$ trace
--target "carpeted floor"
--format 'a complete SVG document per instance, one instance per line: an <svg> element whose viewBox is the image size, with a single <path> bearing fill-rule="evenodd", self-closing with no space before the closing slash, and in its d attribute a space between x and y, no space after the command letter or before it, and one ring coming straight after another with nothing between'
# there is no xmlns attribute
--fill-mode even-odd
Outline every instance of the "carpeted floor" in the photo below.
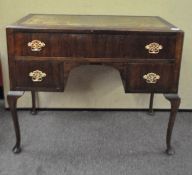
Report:
<svg viewBox="0 0 192 175"><path fill-rule="evenodd" d="M0 175L192 175L192 113L186 112L179 112L177 118L173 135L173 144L177 153L173 156L168 156L164 153L165 147L165 130L167 126L169 112L156 112L154 117L147 115L146 112L104 111L39 111L38 115L34 116L30 115L29 111L19 111L19 115L21 127L22 141L22 146L23 150L21 154L15 155L10 151L15 141L11 117L9 111L4 110L2 106L0 112Z"/></svg>

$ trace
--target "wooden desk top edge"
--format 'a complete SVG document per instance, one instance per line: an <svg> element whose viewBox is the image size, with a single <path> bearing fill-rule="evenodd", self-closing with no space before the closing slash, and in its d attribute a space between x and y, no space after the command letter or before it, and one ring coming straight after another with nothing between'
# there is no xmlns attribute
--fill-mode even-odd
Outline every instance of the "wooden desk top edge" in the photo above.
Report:
<svg viewBox="0 0 192 175"><path fill-rule="evenodd" d="M184 32L178 28L162 18L158 16L135 16L115 15L87 15L67 14L30 14L22 18L15 23L6 27L8 29L12 28L10 29L37 30L56 30L60 31L67 30L67 31L74 30L94 32L95 31L117 31L121 32L126 31L124 32L131 31L139 31L150 32L152 31L157 32L161 31L162 32ZM39 17L37 16L44 18L49 17L53 18L52 21L53 23L54 19L59 17L62 18L76 18L75 21L76 19L75 23L77 20L81 20L84 18L97 20L100 22L100 23L103 22L98 20L104 20L103 19L103 17L105 21L110 20L108 24L114 24L113 20L124 19L120 27L117 25L113 26L103 24L103 26L98 24L92 26L92 25L87 24L87 21L83 21L84 25L81 25L81 23L74 25L69 25L63 24L59 25L43 25L45 24L40 25L36 25L30 24L31 20L32 18ZM160 23L158 24L163 26L160 27L143 27L137 26L139 27L122 26L123 22L127 22L124 20L130 20L130 18L138 19L141 18L149 20L150 19L156 20L156 21ZM137 25L138 24L134 24L134 20L132 20L133 25ZM130 24L126 23L124 24L128 25ZM27 20L28 22L29 24L27 24Z"/></svg>

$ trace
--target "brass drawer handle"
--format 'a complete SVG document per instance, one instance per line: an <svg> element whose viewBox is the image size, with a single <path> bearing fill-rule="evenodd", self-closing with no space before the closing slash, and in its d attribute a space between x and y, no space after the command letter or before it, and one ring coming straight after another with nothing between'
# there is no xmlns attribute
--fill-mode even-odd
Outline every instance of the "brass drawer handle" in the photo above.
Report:
<svg viewBox="0 0 192 175"><path fill-rule="evenodd" d="M152 73L145 74L143 77L144 80L145 78L146 82L146 83L153 84L157 83L158 82L156 81L160 79L160 75L156 74L151 72Z"/></svg>
<svg viewBox="0 0 192 175"><path fill-rule="evenodd" d="M161 49L163 49L163 46L155 42L154 42L152 43L151 43L145 46L145 49L149 50L148 51L148 53L153 54L158 54Z"/></svg>
<svg viewBox="0 0 192 175"><path fill-rule="evenodd" d="M43 77L46 77L46 73L43 73L43 72L39 70L35 70L35 71L29 73L29 76L32 77L32 81L35 82L41 82L43 79Z"/></svg>
<svg viewBox="0 0 192 175"><path fill-rule="evenodd" d="M34 40L28 43L28 47L32 48L31 49L31 51L36 51L34 52L41 51L44 46L45 48L45 43L38 40Z"/></svg>

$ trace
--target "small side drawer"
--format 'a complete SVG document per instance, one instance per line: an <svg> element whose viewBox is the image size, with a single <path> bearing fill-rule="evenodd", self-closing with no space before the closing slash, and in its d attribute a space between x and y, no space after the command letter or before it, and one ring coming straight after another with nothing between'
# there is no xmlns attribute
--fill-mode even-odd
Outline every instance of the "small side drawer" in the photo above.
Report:
<svg viewBox="0 0 192 175"><path fill-rule="evenodd" d="M64 87L63 82L63 74L64 76L63 69L63 64L58 62L53 62L33 61L16 61L15 64L15 74L14 83L11 83L16 87L13 87L14 89L19 90L28 90L47 91L63 91Z"/></svg>
<svg viewBox="0 0 192 175"><path fill-rule="evenodd" d="M132 63L134 64L128 64L127 69L126 91L127 92L154 92L159 93L173 93L177 92L178 88L179 71L176 65L174 64L167 64L169 63L161 64L136 64Z"/></svg>

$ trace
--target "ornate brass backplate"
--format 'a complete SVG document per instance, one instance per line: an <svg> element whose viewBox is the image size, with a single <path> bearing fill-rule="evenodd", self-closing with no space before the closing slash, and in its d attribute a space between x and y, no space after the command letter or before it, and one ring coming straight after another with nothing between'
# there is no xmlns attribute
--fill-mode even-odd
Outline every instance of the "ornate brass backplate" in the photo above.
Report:
<svg viewBox="0 0 192 175"><path fill-rule="evenodd" d="M35 82L41 82L43 79L43 77L46 77L46 73L43 73L43 72L39 70L35 70L35 71L29 73L29 76L32 77L32 81Z"/></svg>
<svg viewBox="0 0 192 175"><path fill-rule="evenodd" d="M32 48L31 49L31 51L41 51L44 46L45 48L45 43L38 40L34 40L28 43L28 47Z"/></svg>
<svg viewBox="0 0 192 175"><path fill-rule="evenodd" d="M146 81L146 83L150 83L154 84L158 82L156 81L160 79L160 75L159 75L155 73L151 73L153 72L146 74L143 76L143 79L147 80Z"/></svg>
<svg viewBox="0 0 192 175"><path fill-rule="evenodd" d="M163 46L158 43L154 42L152 43L151 43L145 46L146 50L147 49L150 54L158 54L161 49L163 49Z"/></svg>

